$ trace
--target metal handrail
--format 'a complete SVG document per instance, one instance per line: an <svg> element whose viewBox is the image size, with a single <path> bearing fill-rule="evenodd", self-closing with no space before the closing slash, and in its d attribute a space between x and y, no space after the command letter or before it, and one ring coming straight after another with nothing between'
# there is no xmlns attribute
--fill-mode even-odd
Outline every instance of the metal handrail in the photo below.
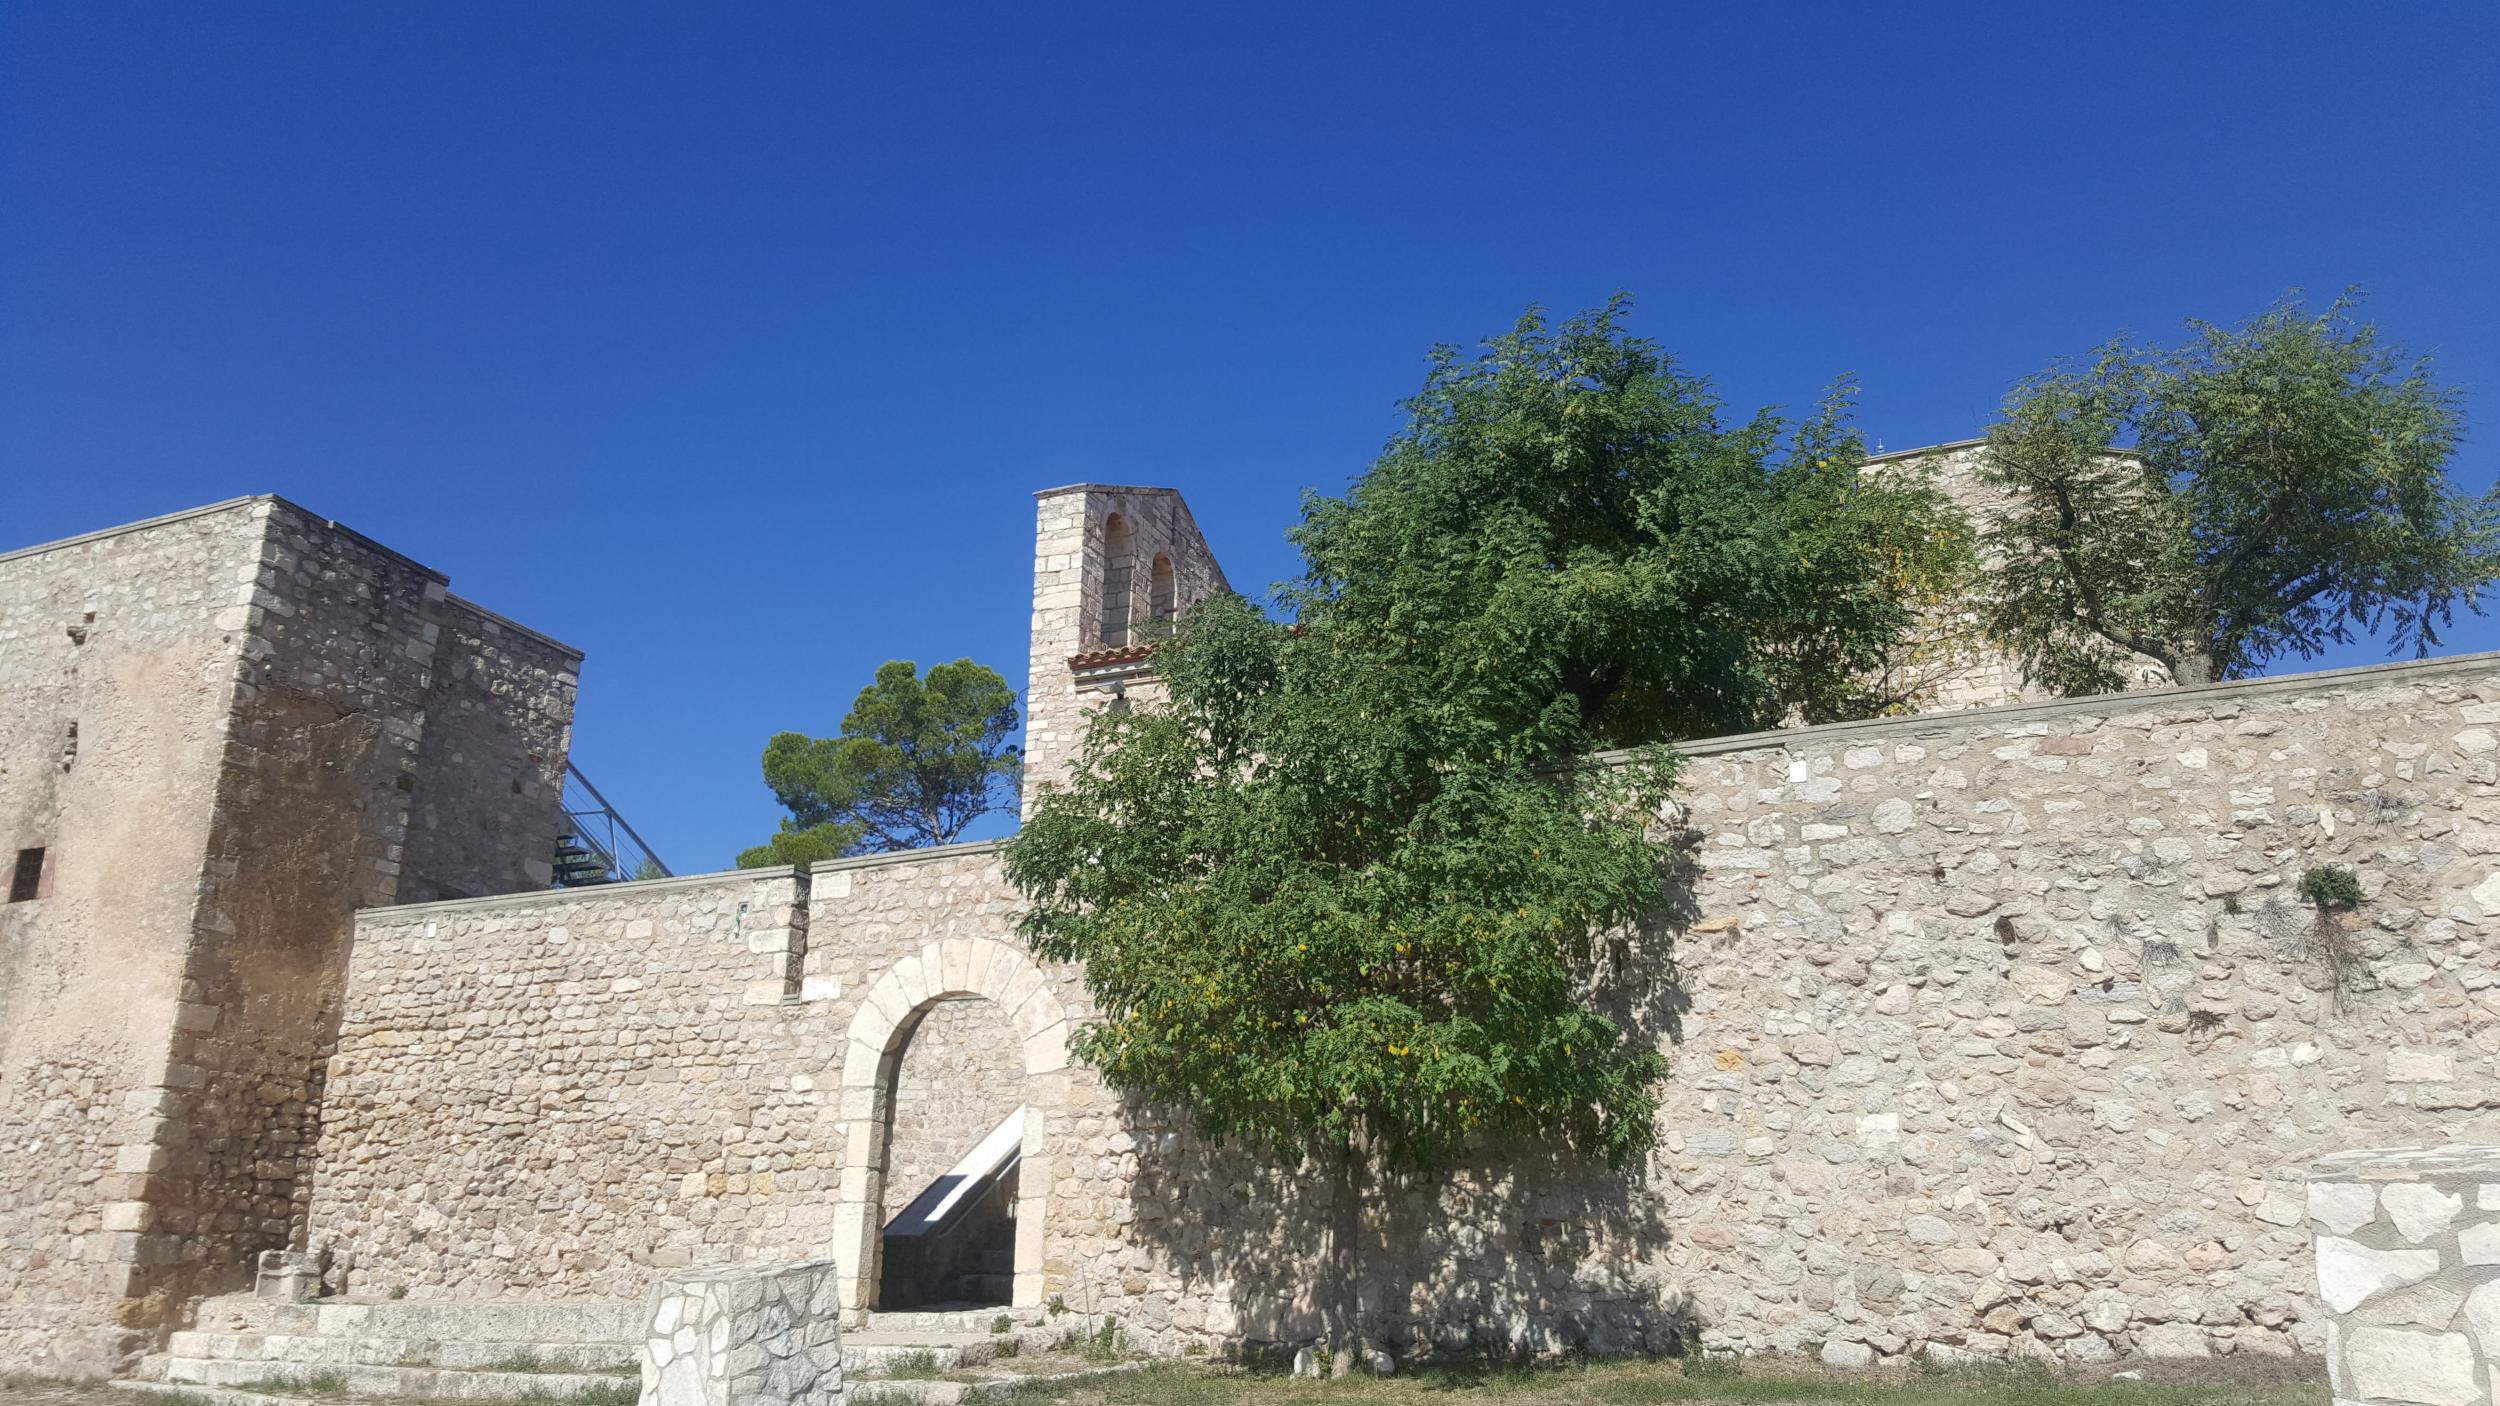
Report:
<svg viewBox="0 0 2500 1406"><path fill-rule="evenodd" d="M604 864L608 882L635 879L646 861L663 878L673 873L576 764L567 759L566 792L577 785L588 798L588 804L577 803L569 794L559 802L566 825L565 838L572 840ZM630 863L619 833L635 852Z"/></svg>

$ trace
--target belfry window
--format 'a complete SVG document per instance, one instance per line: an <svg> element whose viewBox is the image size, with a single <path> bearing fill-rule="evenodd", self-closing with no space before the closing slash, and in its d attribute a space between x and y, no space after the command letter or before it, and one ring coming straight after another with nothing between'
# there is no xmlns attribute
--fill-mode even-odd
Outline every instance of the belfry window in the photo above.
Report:
<svg viewBox="0 0 2500 1406"><path fill-rule="evenodd" d="M1176 610L1175 584L1172 564L1168 556L1157 553L1151 566L1149 599L1150 607L1150 619L1158 636L1168 635Z"/></svg>
<svg viewBox="0 0 2500 1406"><path fill-rule="evenodd" d="M1129 643L1132 610L1133 570L1130 528L1123 516L1114 513L1106 521L1104 531L1104 569L1099 620L1099 644L1103 647L1119 647Z"/></svg>

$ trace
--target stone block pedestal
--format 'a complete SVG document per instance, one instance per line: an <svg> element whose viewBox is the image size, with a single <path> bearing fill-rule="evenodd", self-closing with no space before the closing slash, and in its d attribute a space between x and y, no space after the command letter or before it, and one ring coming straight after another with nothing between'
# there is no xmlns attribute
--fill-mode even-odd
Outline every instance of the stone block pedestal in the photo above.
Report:
<svg viewBox="0 0 2500 1406"><path fill-rule="evenodd" d="M2500 1147L2451 1146L2347 1152L2322 1159L2309 1170L2307 1205L2322 1299L2329 1314L2328 1363L2336 1406L2500 1406Z"/></svg>
<svg viewBox="0 0 2500 1406"><path fill-rule="evenodd" d="M844 1401L835 1261L829 1259L681 1272L662 1277L652 1289L643 1351L640 1406L839 1406Z"/></svg>

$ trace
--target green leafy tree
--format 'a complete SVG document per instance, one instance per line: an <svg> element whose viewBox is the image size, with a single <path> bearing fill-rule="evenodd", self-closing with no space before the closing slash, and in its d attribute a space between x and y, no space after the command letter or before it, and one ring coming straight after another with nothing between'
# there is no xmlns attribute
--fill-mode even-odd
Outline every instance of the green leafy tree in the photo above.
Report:
<svg viewBox="0 0 2500 1406"><path fill-rule="evenodd" d="M2432 382L2427 363L2381 343L2375 326L2354 320L2350 295L2311 318L2289 299L2233 329L2195 322L2188 346L2150 351L2119 342L2020 384L1990 432L1985 478L2009 493L2010 509L1984 536L1994 566L1981 613L1986 634L2013 652L2034 681L2070 695L2125 687L2131 655L2148 656L2188 684L2245 676L2286 654L2307 658L2366 633L2384 635L2392 651L2429 652L2459 605L2472 611L2500 571L2500 493L2473 499L2453 486L2446 471L2462 431L2457 394Z"/></svg>
<svg viewBox="0 0 2500 1406"><path fill-rule="evenodd" d="M1013 691L997 672L966 659L931 667L922 679L912 661L889 661L878 669L875 682L859 694L835 738L817 738L789 731L773 736L762 754L763 777L790 814L769 842L739 854L740 867L799 864L851 854L883 852L955 842L979 816L1014 805L1021 755L1009 740L1019 720Z"/></svg>
<svg viewBox="0 0 2500 1406"><path fill-rule="evenodd" d="M1099 1014L1072 1042L1112 1085L1188 1112L1205 1137L1318 1160L1334 1174L1326 1327L1342 1364L1358 1341L1364 1205L1381 1171L1429 1176L1497 1143L1565 1144L1601 1164L1635 1162L1651 1144L1662 1051L1600 1008L1610 962L1664 961L1678 846L1657 820L1676 771L1661 738L1775 722L1785 711L1839 708L1908 622L1886 584L1889 554L1933 550L1938 518L1922 491L1855 480L1856 449L1831 410L1793 437L1768 417L1724 427L1706 386L1621 330L1615 307L1551 328L1533 314L1471 362L1440 352L1405 430L1343 499L1310 498L1295 533L1305 573L1281 591L1291 629L1233 596L1202 603L1154 656L1167 697L1154 708L1095 716L1067 789L1047 792L1008 851L1008 873L1031 900L1023 931L1046 958L1082 962Z"/></svg>

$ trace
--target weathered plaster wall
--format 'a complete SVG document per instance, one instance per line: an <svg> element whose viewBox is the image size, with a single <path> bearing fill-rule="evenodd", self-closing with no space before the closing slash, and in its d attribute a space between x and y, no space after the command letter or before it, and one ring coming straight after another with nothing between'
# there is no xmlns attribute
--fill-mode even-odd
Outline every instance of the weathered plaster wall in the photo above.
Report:
<svg viewBox="0 0 2500 1406"><path fill-rule="evenodd" d="M167 1049L178 1022L189 1017L182 977L240 643L237 597L265 526L265 506L244 501L0 557L0 863L24 848L46 848L47 873L41 898L0 906L0 1158L10 1170L0 1181L0 1361L86 1371L114 1359L133 1341L124 1300L146 1289L139 1223L121 1206L152 1182L154 1115L163 1100Z"/></svg>
<svg viewBox="0 0 2500 1406"><path fill-rule="evenodd" d="M107 1371L170 1321L183 1298L242 1282L253 1253L288 1243L300 1228L300 1179L342 979L350 912L400 896L411 794L431 791L434 815L475 855L548 856L576 654L533 637L520 664L475 691L529 717L497 731L438 698L435 658L446 625L478 633L483 612L448 600L441 575L281 500L258 497L0 557L0 844L48 847L47 881L39 900L0 908L0 1140L32 1170L0 1195L0 1361L71 1371ZM520 860L469 862L467 877L508 887L530 881ZM429 712L439 705L462 725L428 735Z"/></svg>
<svg viewBox="0 0 2500 1406"><path fill-rule="evenodd" d="M1908 1352L2102 1356L2314 1349L2322 1338L2299 1208L2301 1171L2317 1154L2356 1144L2494 1140L2500 1127L2500 657L2479 657L2248 684L1892 720L1694 744L1681 819L1697 832L1696 912L1676 959L1633 939L1603 977L1604 1000L1675 1057L1656 1154L1621 1178L1546 1164L1547 1149L1513 1151L1447 1189L1390 1189L1376 1205L1376 1312L1398 1337L1660 1347L1689 1330L1729 1348L1814 1348L1845 1364ZM834 1095L846 1058L882 1058L845 1032L888 1028L1010 947L1014 901L985 845L816 870L803 934L721 926L744 877L364 915L323 1136L313 1232L355 1257L354 1285L633 1297L658 1264L784 1257L841 1248L824 1209L874 1105ZM1326 1197L1295 1170L1202 1150L1164 1113L1120 1107L1082 1067L1052 1068L1050 1029L1022 1030L1039 1130L1026 1164L1042 1195L1040 1292L1123 1318L1138 1342L1290 1338L1313 1330L1309 1296ZM2332 862L2357 871L2367 899L2325 931L2292 891L2305 867ZM1011 1005L1040 986L1073 1019L1085 1010L1075 973L1053 969L1004 994Z"/></svg>

